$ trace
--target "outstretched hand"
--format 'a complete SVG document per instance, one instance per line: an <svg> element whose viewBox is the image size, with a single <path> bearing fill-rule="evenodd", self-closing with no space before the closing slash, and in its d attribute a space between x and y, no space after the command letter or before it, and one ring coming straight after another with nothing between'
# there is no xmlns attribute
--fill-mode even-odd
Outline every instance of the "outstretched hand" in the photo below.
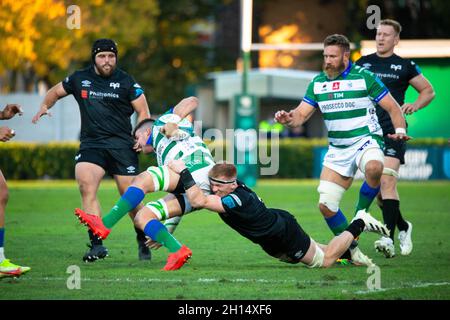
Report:
<svg viewBox="0 0 450 320"><path fill-rule="evenodd" d="M20 117L23 113L23 111L20 105L16 104L7 104L1 113L1 119L5 120L10 119L16 115L18 113Z"/></svg>
<svg viewBox="0 0 450 320"><path fill-rule="evenodd" d="M15 132L13 129L9 129L11 128L4 126L6 127L0 127L0 141L5 142L9 141L9 140L15 136Z"/></svg>
<svg viewBox="0 0 450 320"><path fill-rule="evenodd" d="M158 242L147 237L147 241L146 239L145 245L149 248L153 250L155 250L159 249L162 245Z"/></svg>
<svg viewBox="0 0 450 320"><path fill-rule="evenodd" d="M41 117L45 115L49 115L47 116L51 117L51 113L48 110L48 108L43 106L44 107L41 107L34 117L32 119L32 123L36 124Z"/></svg>
<svg viewBox="0 0 450 320"><path fill-rule="evenodd" d="M394 134L387 134L388 137L393 140L398 141L407 141L413 138L405 134L400 133L396 133Z"/></svg>
<svg viewBox="0 0 450 320"><path fill-rule="evenodd" d="M274 120L279 123L285 125L290 126L292 123L294 118L293 117L293 110L286 112L285 110L281 110L275 113L275 115Z"/></svg>
<svg viewBox="0 0 450 320"><path fill-rule="evenodd" d="M409 103L405 103L402 107L403 114L410 115L419 110L419 107L414 104Z"/></svg>

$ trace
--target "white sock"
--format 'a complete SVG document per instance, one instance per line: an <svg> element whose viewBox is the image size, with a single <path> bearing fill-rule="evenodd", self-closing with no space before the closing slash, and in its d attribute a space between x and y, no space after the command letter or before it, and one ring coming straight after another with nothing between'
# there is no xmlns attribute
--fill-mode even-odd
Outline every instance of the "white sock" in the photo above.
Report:
<svg viewBox="0 0 450 320"><path fill-rule="evenodd" d="M4 260L6 259L4 255L4 248L2 247L0 247L0 263Z"/></svg>

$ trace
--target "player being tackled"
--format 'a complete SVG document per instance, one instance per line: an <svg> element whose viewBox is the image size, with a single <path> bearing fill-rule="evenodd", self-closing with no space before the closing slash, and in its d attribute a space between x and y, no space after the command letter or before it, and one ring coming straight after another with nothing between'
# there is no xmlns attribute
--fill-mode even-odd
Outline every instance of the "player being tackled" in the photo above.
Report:
<svg viewBox="0 0 450 320"><path fill-rule="evenodd" d="M164 198L147 203L137 214L134 221L137 228L144 231L147 237L151 239L153 247L161 245L167 248L170 253L167 263L163 270L176 270L182 267L192 255L192 251L177 241L170 232L174 231L160 222L171 220L194 210L185 197L179 175L168 168L167 163L175 158L184 162L204 192L210 192L208 173L214 162L210 152L199 136L194 133L192 124L185 117L197 107L199 101L194 96L182 100L178 105L156 120L144 120L137 125L134 131L136 142L136 149L148 153L155 152L159 167L153 166L138 175L109 213L102 218L90 214L79 209L75 209L75 214L83 224L87 225L94 234L102 239L106 239L116 223L131 210L137 207L143 201L145 194L160 191L169 192Z"/></svg>

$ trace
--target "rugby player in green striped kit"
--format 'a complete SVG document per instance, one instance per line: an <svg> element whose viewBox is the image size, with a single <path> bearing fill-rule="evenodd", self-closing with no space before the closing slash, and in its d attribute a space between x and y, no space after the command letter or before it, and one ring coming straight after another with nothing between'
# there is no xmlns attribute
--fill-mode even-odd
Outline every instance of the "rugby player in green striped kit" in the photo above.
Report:
<svg viewBox="0 0 450 320"><path fill-rule="evenodd" d="M183 160L197 183L205 193L210 193L208 173L215 163L210 152L200 137L195 134L192 125L185 117L198 106L198 98L190 97L185 99L155 121L148 119L142 121L135 127L134 134L137 142L135 146L145 153L156 152L158 167L153 166L136 176L130 186L107 215L101 218L76 209L75 213L83 223L87 224L94 234L104 239L109 235L111 229L126 213L139 205L144 198L145 194L160 191L170 192L164 198L147 203L137 214L134 221L136 227L144 231L147 236L154 241L153 246L157 246L155 242L167 248L170 253L164 270L176 270L182 267L192 254L191 250L173 237L170 229L160 222L168 219L170 221L194 210L188 202L179 175L168 168L167 164L172 160Z"/></svg>
<svg viewBox="0 0 450 320"><path fill-rule="evenodd" d="M409 140L406 131L406 124L400 107L381 81L371 72L350 62L350 43L346 37L338 34L328 36L324 41L323 64L323 71L311 81L301 103L294 109L288 112L282 110L275 113L275 120L289 127L297 127L306 122L317 109L321 110L328 132L329 148L324 158L318 189L319 196L319 209L332 232L336 235L340 234L348 225L347 219L338 207L344 193L351 185L355 174L358 168L364 173L366 180L360 191L359 198L355 212L362 209L367 210L379 191L384 159L383 150L383 133L376 114L376 103L388 112L395 128L395 133L388 136L393 140ZM370 259L361 252L355 242L351 249L351 261L358 265L372 265Z"/></svg>

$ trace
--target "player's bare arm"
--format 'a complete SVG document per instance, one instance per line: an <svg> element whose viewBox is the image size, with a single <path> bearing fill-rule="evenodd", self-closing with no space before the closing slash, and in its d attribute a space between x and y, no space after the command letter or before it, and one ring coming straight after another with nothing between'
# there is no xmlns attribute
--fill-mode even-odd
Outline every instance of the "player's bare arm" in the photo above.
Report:
<svg viewBox="0 0 450 320"><path fill-rule="evenodd" d="M395 140L404 140L406 141L412 138L406 134L406 124L401 108L389 92L386 96L381 99L378 103L382 108L388 112L391 118L393 124L396 130L396 134L388 134L388 137Z"/></svg>
<svg viewBox="0 0 450 320"><path fill-rule="evenodd" d="M188 189L185 190L190 204L195 208L200 209L202 208L221 213L225 212L220 196L212 195L205 196L200 188L196 183ZM179 174L187 168L182 160L174 160L168 163L168 167L173 171Z"/></svg>
<svg viewBox="0 0 450 320"><path fill-rule="evenodd" d="M275 121L292 128L292 127L296 127L300 126L307 121L312 115L316 109L312 106L306 102L302 101L297 108L287 112L283 110L279 111L275 114Z"/></svg>
<svg viewBox="0 0 450 320"><path fill-rule="evenodd" d="M32 119L32 123L37 123L37 122L42 116L46 115L51 116L51 114L48 110L60 99L68 95L63 86L61 82L57 84L49 90L44 98L43 102L42 102L39 110L36 114Z"/></svg>
<svg viewBox="0 0 450 320"><path fill-rule="evenodd" d="M199 103L198 98L191 96L192 97L185 98L180 101L174 108L173 113L179 116L183 119L191 113L198 107Z"/></svg>
<svg viewBox="0 0 450 320"><path fill-rule="evenodd" d="M403 104L402 109L405 114L409 115L427 106L433 100L435 96L435 92L430 82L421 74L413 78L409 81L410 85L419 93L417 100L413 103L407 103Z"/></svg>

